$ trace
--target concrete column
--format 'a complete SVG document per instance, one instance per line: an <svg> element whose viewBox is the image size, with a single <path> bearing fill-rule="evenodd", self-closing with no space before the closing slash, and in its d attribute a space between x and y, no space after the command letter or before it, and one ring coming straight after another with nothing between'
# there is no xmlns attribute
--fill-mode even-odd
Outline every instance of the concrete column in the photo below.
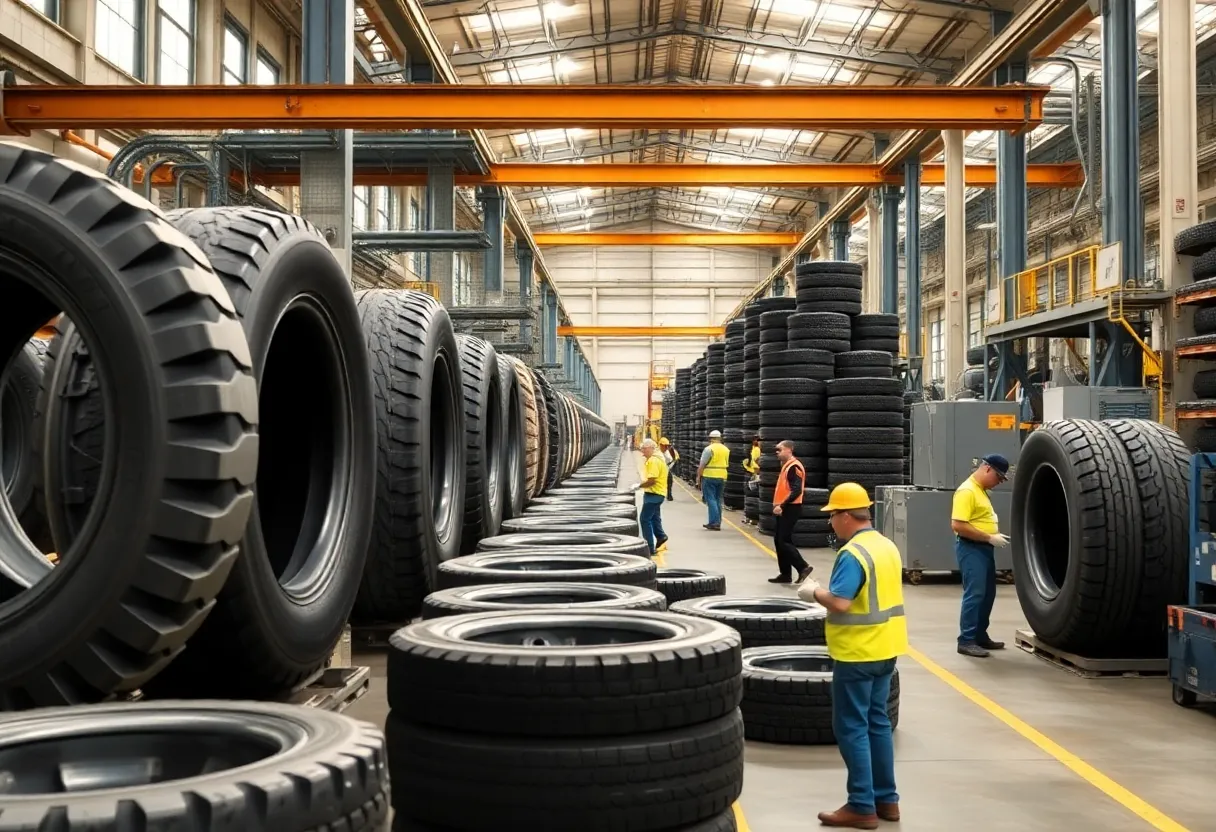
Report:
<svg viewBox="0 0 1216 832"><path fill-rule="evenodd" d="M1171 0L1158 4L1158 89L1160 168L1159 186L1160 202L1160 271L1166 291L1174 291L1183 279L1178 262L1172 254L1173 240L1177 233L1197 223L1197 113L1196 38L1194 26L1195 0Z"/></svg>
<svg viewBox="0 0 1216 832"><path fill-rule="evenodd" d="M849 260L849 240L851 227L849 221L845 220L835 220L831 224L832 259L843 262Z"/></svg>
<svg viewBox="0 0 1216 832"><path fill-rule="evenodd" d="M300 214L323 232L347 275L351 275L351 242L353 207L353 171L352 166L353 130L334 131L339 145L334 149L301 153ZM302 49L302 82L306 84L349 84L353 83L354 13L353 0L306 0L303 4Z"/></svg>
<svg viewBox="0 0 1216 832"><path fill-rule="evenodd" d="M455 188L454 168L450 165L429 165L427 172L427 227L431 230L455 230L454 192ZM437 251L427 253L427 281L439 284L441 302L445 307L453 305L454 291L454 253Z"/></svg>
<svg viewBox="0 0 1216 832"><path fill-rule="evenodd" d="M483 208L483 227L490 239L491 248L485 251L483 257L483 279L485 295L485 303L489 305L501 305L503 293L504 241L503 229L505 214L505 202L501 190L496 187L477 187L477 197Z"/></svg>
<svg viewBox="0 0 1216 832"><path fill-rule="evenodd" d="M1136 8L1134 3L1108 1L1102 4L1102 105L1101 109L1103 244L1121 243L1121 280L1137 279L1142 276L1144 267L1143 212L1139 190L1139 134ZM1162 115L1174 141L1180 126L1165 121ZM1163 205L1163 213L1172 214L1172 205ZM1188 136L1182 140L1191 143L1196 141ZM1193 60L1189 72L1194 73ZM1193 28L1189 37L1194 38Z"/></svg>
<svg viewBox="0 0 1216 832"><path fill-rule="evenodd" d="M870 313L881 311L882 249L881 214L877 201L871 198L866 202L866 211L868 223L867 252L867 264L863 286L863 312Z"/></svg>
<svg viewBox="0 0 1216 832"><path fill-rule="evenodd" d="M896 186L885 186L882 190L881 221L882 269L882 278L880 294L881 312L894 315L898 311L899 272L898 231L899 208L901 196L900 188Z"/></svg>
<svg viewBox="0 0 1216 832"><path fill-rule="evenodd" d="M519 305L523 308L532 308L532 295L534 260L534 254L530 248L517 242L515 248L519 279ZM519 336L521 343L531 344L533 340L532 325L531 321L525 318L520 320L519 329Z"/></svg>
<svg viewBox="0 0 1216 832"><path fill-rule="evenodd" d="M221 84L220 70L222 57L223 28L223 5L221 0L196 0L196 15L198 31L218 33L212 37L195 39L195 83L202 85ZM95 4L80 4L93 9Z"/></svg>
<svg viewBox="0 0 1216 832"><path fill-rule="evenodd" d="M915 391L922 390L921 299L921 241L919 220L920 212L920 181L921 169L919 160L914 158L905 163L904 170L905 240L906 282L905 298L906 310L907 355L910 371L908 375L909 388Z"/></svg>
<svg viewBox="0 0 1216 832"><path fill-rule="evenodd" d="M958 391L965 366L966 328L965 284L966 277L964 133L959 130L943 131L946 164L945 189L945 315L944 319L945 359L945 383L948 396Z"/></svg>

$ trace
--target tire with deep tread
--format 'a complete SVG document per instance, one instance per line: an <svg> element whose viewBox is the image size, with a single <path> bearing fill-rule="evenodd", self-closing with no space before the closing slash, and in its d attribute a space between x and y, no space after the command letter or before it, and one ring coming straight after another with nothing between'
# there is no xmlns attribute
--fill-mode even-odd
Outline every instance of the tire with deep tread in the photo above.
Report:
<svg viewBox="0 0 1216 832"><path fill-rule="evenodd" d="M503 474L503 501L502 518L506 519L521 516L529 499L528 486L529 425L535 414L527 414L520 378L516 372L514 363L505 355L497 355L500 389L502 396L502 420L504 431Z"/></svg>
<svg viewBox="0 0 1216 832"><path fill-rule="evenodd" d="M788 597L718 597L714 596L684 600L668 605L671 612L705 618L725 624L738 630L745 648L766 646L825 644L824 626L826 619L826 610L821 606Z"/></svg>
<svg viewBox="0 0 1216 832"><path fill-rule="evenodd" d="M460 551L463 555L471 553L480 539L497 534L502 521L503 503L505 437L502 390L499 379L497 353L487 341L459 333L456 337L461 363L465 434L465 489Z"/></svg>
<svg viewBox="0 0 1216 832"><path fill-rule="evenodd" d="M549 548L569 550L574 549L590 552L611 552L644 556L649 556L649 548L644 539L633 535L580 531L569 531L556 533L539 532L504 534L480 541L478 552L500 552Z"/></svg>
<svg viewBox="0 0 1216 832"><path fill-rule="evenodd" d="M668 604L693 598L725 595L727 583L724 574L694 569L663 567L657 571L657 588L665 597Z"/></svg>
<svg viewBox="0 0 1216 832"><path fill-rule="evenodd" d="M43 374L48 342L35 338L29 340L13 357L0 382L0 457L3 461L3 485L10 504L27 536L41 551L52 551L54 546L48 527L43 492L37 486L42 478L35 470L41 457L36 448L36 438L39 433L37 423L41 417L40 392L43 385Z"/></svg>
<svg viewBox="0 0 1216 832"><path fill-rule="evenodd" d="M1202 255L1216 248L1216 221L1210 220L1184 229L1174 237L1174 250L1176 254L1195 256Z"/></svg>
<svg viewBox="0 0 1216 832"><path fill-rule="evenodd" d="M649 557L604 549L572 548L491 550L441 563L437 584L439 589L498 583L572 582L625 584L655 588L657 567Z"/></svg>

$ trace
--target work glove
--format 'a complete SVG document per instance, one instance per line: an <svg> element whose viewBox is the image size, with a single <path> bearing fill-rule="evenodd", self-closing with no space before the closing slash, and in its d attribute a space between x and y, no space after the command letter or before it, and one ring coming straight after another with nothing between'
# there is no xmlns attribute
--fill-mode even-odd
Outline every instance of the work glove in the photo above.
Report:
<svg viewBox="0 0 1216 832"><path fill-rule="evenodd" d="M816 603L815 592L820 588L820 584L812 577L808 577L805 581L800 584L797 590L798 597L806 602Z"/></svg>
<svg viewBox="0 0 1216 832"><path fill-rule="evenodd" d="M988 542L994 546L1000 548L1006 548L1009 544L1009 538L1005 535L1001 533L994 533L988 537Z"/></svg>
<svg viewBox="0 0 1216 832"><path fill-rule="evenodd" d="M638 490L640 487L640 482L634 482L629 486L629 490L634 491Z"/></svg>

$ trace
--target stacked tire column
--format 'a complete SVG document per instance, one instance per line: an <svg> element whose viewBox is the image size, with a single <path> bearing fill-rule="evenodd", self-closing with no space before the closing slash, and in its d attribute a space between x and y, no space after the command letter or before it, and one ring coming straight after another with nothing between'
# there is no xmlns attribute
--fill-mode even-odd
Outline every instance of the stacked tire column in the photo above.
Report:
<svg viewBox="0 0 1216 832"><path fill-rule="evenodd" d="M706 352L706 431L723 430L725 395L725 342L710 344Z"/></svg>
<svg viewBox="0 0 1216 832"><path fill-rule="evenodd" d="M746 454L750 455L751 443L753 438L758 435L760 426L760 408L759 399L760 377L760 316L763 308L759 301L747 304L744 310L744 404L742 422L745 439ZM758 524L760 515L760 498L758 490L753 491L749 488L745 490L745 520L751 524Z"/></svg>
<svg viewBox="0 0 1216 832"><path fill-rule="evenodd" d="M687 479L690 460L688 455L692 453L692 368L683 368L676 371L676 386L678 417L672 424L668 435L675 445L681 459L676 463L675 476Z"/></svg>
<svg viewBox="0 0 1216 832"><path fill-rule="evenodd" d="M745 410L744 391L745 370L744 363L744 341L745 321L733 320L727 324L725 332L724 372L725 388L723 440L730 452L730 463L724 491L724 507L741 511L745 506L747 473L741 464L749 452L750 441L746 441L743 420Z"/></svg>
<svg viewBox="0 0 1216 832"><path fill-rule="evenodd" d="M904 411L905 407L903 383L896 378L855 376L835 379L827 384L827 424L828 488L847 482L855 482L863 486L873 498L876 486L902 483L904 474Z"/></svg>
<svg viewBox="0 0 1216 832"><path fill-rule="evenodd" d="M777 400L765 401L765 382L781 382L796 370L784 363L787 344L787 322L795 307L793 298L764 298L764 306L759 316L760 343L759 434L762 448L758 524L762 531L771 532L773 528L772 505L775 477L770 471L775 460L773 445L785 438L785 430L796 428L797 416L776 408Z"/></svg>
<svg viewBox="0 0 1216 832"><path fill-rule="evenodd" d="M706 358L702 357L693 364L693 395L692 399L693 431L689 448L695 454L699 456L699 449L706 443L707 427L707 400L708 390L706 373L707 369ZM690 471L689 480L693 479Z"/></svg>

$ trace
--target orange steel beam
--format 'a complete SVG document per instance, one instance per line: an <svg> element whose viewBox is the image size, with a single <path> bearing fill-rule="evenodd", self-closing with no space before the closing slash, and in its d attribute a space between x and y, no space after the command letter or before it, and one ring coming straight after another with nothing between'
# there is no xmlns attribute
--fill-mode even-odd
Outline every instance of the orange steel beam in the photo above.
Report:
<svg viewBox="0 0 1216 832"><path fill-rule="evenodd" d="M695 337L699 338L712 337L721 337L726 329L720 326L650 327L575 326L559 326L557 332L558 336L591 337L674 337L678 338Z"/></svg>
<svg viewBox="0 0 1216 832"><path fill-rule="evenodd" d="M1035 48L1031 53L1031 57L1037 59L1049 57L1076 35L1095 19L1096 15L1090 4L1087 3L1075 13L1057 30Z"/></svg>
<svg viewBox="0 0 1216 832"><path fill-rule="evenodd" d="M829 130L892 129L1001 129L1025 132L1041 122L1047 87L1023 85L992 87L911 86L907 87L825 85L757 87L734 86L518 85L368 85L193 86L29 85L6 87L0 100L0 133L27 133L34 129L381 129L616 128L709 128L742 127Z"/></svg>
<svg viewBox="0 0 1216 832"><path fill-rule="evenodd" d="M489 185L516 187L685 187L708 186L755 187L853 187L903 183L901 174L883 175L877 164L687 164L597 164L493 164L490 174L456 174L456 184L462 186ZM1027 182L1030 187L1078 187L1084 179L1080 163L1027 165ZM426 184L426 172L418 170L357 169L354 174L356 185L385 186L422 186ZM966 166L966 184L970 187L995 187L996 175L995 164ZM299 185L299 176L296 172L254 173L257 184L273 187ZM922 186L944 186L944 165L925 165Z"/></svg>
<svg viewBox="0 0 1216 832"><path fill-rule="evenodd" d="M777 247L795 245L802 236L798 233L752 233L742 232L670 233L654 232L632 233L556 232L552 233L534 233L534 240L538 246L761 246Z"/></svg>

